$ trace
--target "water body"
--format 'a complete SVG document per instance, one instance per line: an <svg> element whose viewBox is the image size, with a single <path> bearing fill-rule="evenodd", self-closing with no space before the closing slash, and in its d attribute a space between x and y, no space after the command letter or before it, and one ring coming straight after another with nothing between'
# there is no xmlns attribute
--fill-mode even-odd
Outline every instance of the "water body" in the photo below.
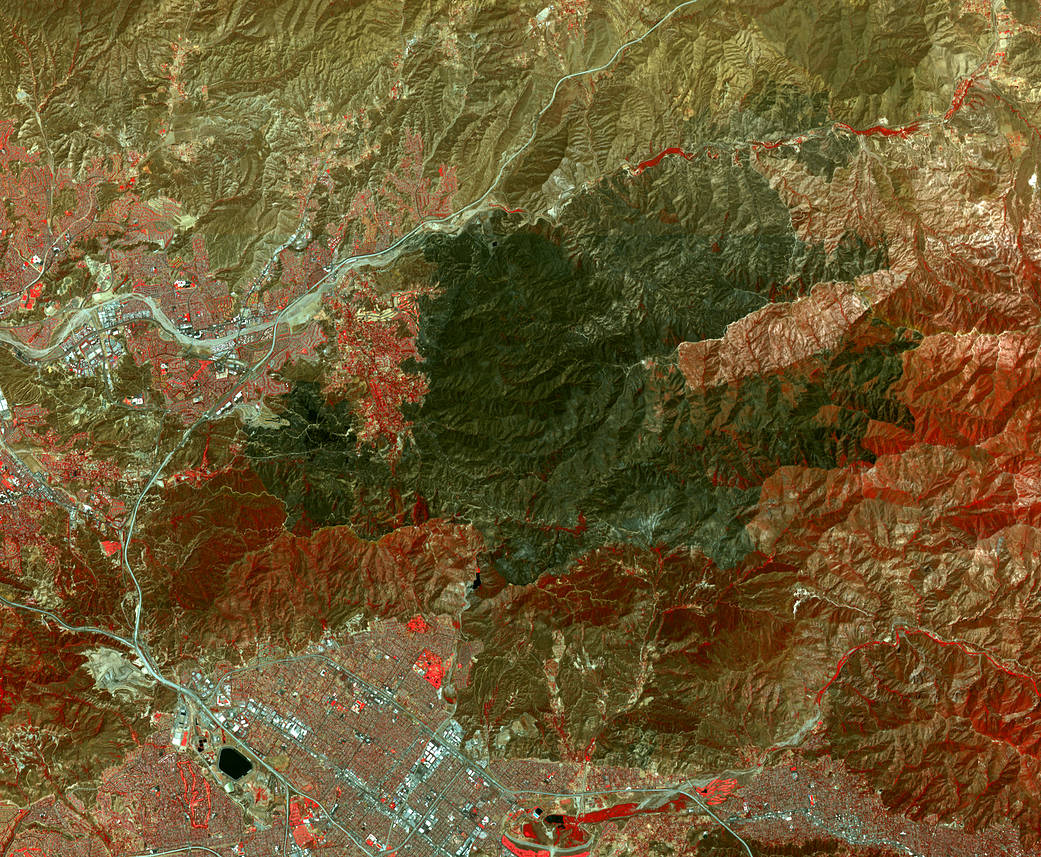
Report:
<svg viewBox="0 0 1041 857"><path fill-rule="evenodd" d="M236 749L229 747L225 747L221 749L218 758L218 768L224 773L234 780L238 780L250 772L254 765L242 754Z"/></svg>

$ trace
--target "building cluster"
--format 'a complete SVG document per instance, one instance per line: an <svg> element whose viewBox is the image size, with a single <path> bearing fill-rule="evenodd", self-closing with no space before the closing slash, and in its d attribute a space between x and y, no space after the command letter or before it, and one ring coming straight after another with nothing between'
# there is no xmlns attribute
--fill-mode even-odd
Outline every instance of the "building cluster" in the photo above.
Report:
<svg viewBox="0 0 1041 857"><path fill-rule="evenodd" d="M439 640L432 630L420 637L398 624L351 647L327 641L318 649L294 658L267 661L211 679L196 671L190 677L194 689L210 704L209 712L198 712L199 733L205 732L211 746L199 758L213 770L214 748L221 744L240 748L258 761L253 770L227 790L245 793L268 784L272 769L294 789L286 838L288 854L305 855L317 848L330 854L410 857L465 856L478 844L495 844L497 823L514 804L505 789L462 751L462 727L451 719L435 688L415 674L415 662ZM172 724L171 745L195 756L180 713ZM413 685L421 696L417 700L408 696ZM240 854L253 854L248 845Z"/></svg>
<svg viewBox="0 0 1041 857"><path fill-rule="evenodd" d="M120 337L115 334L113 329L104 328L98 329L86 324L67 336L61 344L63 355L61 362L70 373L82 377L103 375L116 364L125 352L125 347Z"/></svg>

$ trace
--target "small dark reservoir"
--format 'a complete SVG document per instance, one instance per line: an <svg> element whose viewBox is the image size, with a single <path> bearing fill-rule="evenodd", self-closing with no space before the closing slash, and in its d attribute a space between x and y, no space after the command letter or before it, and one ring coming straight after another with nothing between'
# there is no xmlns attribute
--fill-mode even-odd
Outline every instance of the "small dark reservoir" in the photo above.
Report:
<svg viewBox="0 0 1041 857"><path fill-rule="evenodd" d="M252 770L253 765L247 758L234 748L228 747L221 748L218 758L218 768L224 773L234 780L237 780L244 776Z"/></svg>

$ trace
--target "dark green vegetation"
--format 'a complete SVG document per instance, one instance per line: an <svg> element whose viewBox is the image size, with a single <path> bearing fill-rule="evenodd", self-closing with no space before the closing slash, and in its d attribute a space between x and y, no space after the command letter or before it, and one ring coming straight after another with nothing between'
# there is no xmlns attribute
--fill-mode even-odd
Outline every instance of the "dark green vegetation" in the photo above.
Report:
<svg viewBox="0 0 1041 857"><path fill-rule="evenodd" d="M279 412L283 425L249 430L246 453L266 488L287 506L286 528L352 523L362 536L374 536L391 529L394 523L385 501L378 498L388 481L389 471L384 461L367 449L358 447L352 427L353 414L347 401L329 404L316 382L300 381L295 384L291 392L281 397Z"/></svg>
<svg viewBox="0 0 1041 857"><path fill-rule="evenodd" d="M648 387L658 371L643 362L666 360L680 341L721 335L727 323L762 305L761 297L729 287L719 270L721 261L678 233L660 241L647 240L643 218L635 217L631 227L612 237L605 235L585 258L569 259L557 236L541 230L524 230L493 240L474 234L432 243L427 254L437 265L443 297L427 308L427 323L420 346L432 388L416 418L415 435L423 459L422 479L440 485L439 506L473 517L502 548L496 564L511 581L530 580L544 571L560 571L579 553L604 542L631 541L646 545L695 541L722 559L735 560L743 550L737 518L754 495L730 488L714 489L694 460L684 463L680 436L665 437L656 407L664 396ZM679 375L671 374L663 382L672 388L672 408L681 392ZM641 260L644 270L636 270L624 260ZM642 254L633 244L644 241Z"/></svg>
<svg viewBox="0 0 1041 857"><path fill-rule="evenodd" d="M892 331L878 322L869 332L878 338L875 343L855 345L815 358L809 365L782 372L750 377L737 384L688 395L689 408L682 433L693 442L692 455L715 475L718 482L729 485L758 485L778 467L791 464L828 469L847 461L872 461L874 456L860 445L870 419L885 421L910 429L913 423L907 408L889 395L889 387L899 379L902 369L901 354L921 339L905 331Z"/></svg>
<svg viewBox="0 0 1041 857"><path fill-rule="evenodd" d="M350 522L372 536L407 520L404 512L422 497L433 514L471 520L484 531L498 569L512 582L530 581L545 571L561 572L578 556L603 543L629 542L646 547L696 545L722 564L735 564L748 549L742 524L764 478L778 466L798 463L830 468L839 460L870 457L858 444L870 415L878 418L908 342L883 331L873 345L822 357L818 365L689 396L672 358L679 342L722 336L729 323L781 296L796 297L818 280L847 279L885 264L885 251L850 239L830 255L777 226L770 234L703 235L633 210L609 183L576 201L574 217L560 226L517 227L507 219L452 237L433 237L424 248L441 295L425 302L420 347L431 391L411 415L415 435L392 472L373 451L356 445L346 404L329 405L313 385L299 385L283 400L282 429L252 431L248 452L267 487L287 504L291 522L304 516L316 524ZM822 421L818 412L833 403L839 412Z"/></svg>

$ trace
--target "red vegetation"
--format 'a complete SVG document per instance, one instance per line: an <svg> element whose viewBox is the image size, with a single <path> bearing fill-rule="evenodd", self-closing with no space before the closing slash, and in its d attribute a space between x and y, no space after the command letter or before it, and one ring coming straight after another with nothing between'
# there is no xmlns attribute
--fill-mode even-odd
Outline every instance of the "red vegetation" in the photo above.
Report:
<svg viewBox="0 0 1041 857"><path fill-rule="evenodd" d="M424 140L419 132L407 131L403 143L403 154L395 169L388 172L377 192L360 191L353 200L347 218L354 232L353 253L371 253L383 250L410 228L422 220L446 216L452 212L452 201L458 188L458 181L454 167L441 164L436 187L432 178L424 175Z"/></svg>
<svg viewBox="0 0 1041 857"><path fill-rule="evenodd" d="M157 551L169 552L169 565L163 574L170 599L179 609L191 612L209 609L223 588L220 571L239 561L250 552L268 545L283 532L285 513L283 506L273 497L265 492L258 478L249 471L227 471L215 475L200 489L190 484L175 484L163 498L169 513L164 539L168 545L154 538L149 548L154 559L158 559Z"/></svg>
<svg viewBox="0 0 1041 857"><path fill-rule="evenodd" d="M313 847L317 842L315 835L306 821L311 818L314 802L305 797L299 799L294 797L290 802L290 809L289 822L294 840L301 848Z"/></svg>
<svg viewBox="0 0 1041 857"><path fill-rule="evenodd" d="M975 77L969 77L960 81L954 92L950 106L944 115L944 120L948 121L956 114L961 107L967 94L975 82Z"/></svg>
<svg viewBox="0 0 1041 857"><path fill-rule="evenodd" d="M850 336L859 320L868 312L870 304L864 295L883 296L893 288L892 274L881 273L858 278L856 283L830 283L816 285L807 296L789 303L770 304L729 325L723 338L680 343L678 351L680 367L690 387L699 390L736 382L745 377L773 372L802 362L816 354L836 348Z"/></svg>
<svg viewBox="0 0 1041 857"><path fill-rule="evenodd" d="M178 759L177 764L177 769L185 789L182 798L187 818L193 829L207 829L212 812L212 789L210 783L195 764L186 759Z"/></svg>
<svg viewBox="0 0 1041 857"><path fill-rule="evenodd" d="M748 740L746 731L738 734L729 702L734 692L734 676L759 669L782 649L794 623L793 617L746 609L736 588L734 571L721 571L695 551L655 552L626 548L602 548L582 557L565 576L544 576L531 586L506 588L484 597L477 608L462 614L466 631L486 642L484 653L476 664L471 688L460 695L460 708L484 734L491 734L527 714L535 713L538 733L522 750L575 763L592 775L597 762L638 765L631 751L642 735L653 734L661 756L723 767ZM766 741L795 714L786 704L780 708L764 686L752 682L741 690L745 700L740 721ZM776 579L787 571L766 567L737 573ZM709 750L696 737L700 728L711 729L715 746ZM678 693L693 701L684 707L674 704Z"/></svg>
<svg viewBox="0 0 1041 857"><path fill-rule="evenodd" d="M1041 821L1037 803L1020 797L1032 789L1040 763L1041 702L1034 677L1040 666L1029 630L1040 621L1033 593L1041 583L1037 529L1041 522L1041 458L1034 442L1041 428L1039 338L1033 329L995 333L933 333L904 355L903 375L891 391L913 417L910 427L872 420L862 443L879 457L871 466L824 469L782 467L765 481L750 532L761 554L794 570L792 615L833 629L827 636L809 634L798 650L801 664L817 663L821 680L809 690L821 709L834 752L881 790L886 804L918 819L934 813L977 830L1009 818L1022 828L1029 846ZM979 765L951 764L952 757L980 759Z"/></svg>
<svg viewBox="0 0 1041 857"><path fill-rule="evenodd" d="M423 360L417 348L418 316L415 310L415 299L431 292L425 286L383 297L378 294L372 281L353 271L339 291L327 301L330 311L334 314L339 360L330 372L326 390L333 395L353 395L361 424L359 439L371 442L382 440L394 442L408 429L409 424L400 411L403 405L420 402L428 389L426 380L421 374L404 370L404 364ZM350 297L345 297L345 286L352 290Z"/></svg>
<svg viewBox="0 0 1041 857"><path fill-rule="evenodd" d="M471 528L433 519L418 527L404 526L374 542L362 539L347 527L329 527L304 538L283 532L265 546L245 554L216 578L218 590L211 602L213 613L206 612L208 625L228 640L256 640L269 634L290 633L295 638L319 633L322 621L334 626L360 607L375 616L414 617L418 611L427 615L459 612L465 597L461 583L474 579L477 556L483 544L479 534Z"/></svg>
<svg viewBox="0 0 1041 857"><path fill-rule="evenodd" d="M205 844L242 836L242 811L222 790L214 787L197 763L172 747L145 743L118 767L109 769L104 775L99 787L95 814L100 824L115 834L136 839L140 843L161 847L162 843ZM138 845L132 850L144 850Z"/></svg>
<svg viewBox="0 0 1041 857"><path fill-rule="evenodd" d="M835 127L854 134L862 136L872 136L895 137L906 139L919 129L919 123L915 122L909 124L898 128L892 128L881 125L877 125L864 129L856 129L844 123L838 122Z"/></svg>
<svg viewBox="0 0 1041 857"><path fill-rule="evenodd" d="M703 797L706 803L710 805L718 805L724 803L730 794L732 794L737 785L737 781L731 778L724 779L714 779L706 786L697 788L696 790L699 796Z"/></svg>
<svg viewBox="0 0 1041 857"><path fill-rule="evenodd" d="M829 755L818 755L814 746L804 752L791 755L787 763L770 766L754 776L743 789L741 805L728 810L728 823L751 844L755 853L767 850L795 853L815 853L822 841L834 836L838 824L847 830L869 830L876 841L900 843L906 850L918 854L941 854L953 857L977 857L981 855L1019 855L1024 853L1014 828L1003 821L985 831L970 833L955 825L933 824L913 820L887 809L872 784ZM721 840L730 836L724 830L716 834Z"/></svg>
<svg viewBox="0 0 1041 857"><path fill-rule="evenodd" d="M436 689L440 689L445 673L444 665L440 656L428 649L424 649L415 664L416 669L423 675L424 679Z"/></svg>
<svg viewBox="0 0 1041 857"><path fill-rule="evenodd" d="M859 652L879 646L899 648L901 640L901 635L908 636L922 635L938 645L954 647L970 657L980 658L991 666L1023 683L1033 691L1034 696L1041 697L1036 680L1028 674L1006 666L989 654L963 642L942 640L930 632L920 629L897 628L894 632L894 640L876 640L861 644L852 648L841 657L832 676L817 694L818 704L831 686L839 679L844 665Z"/></svg>
<svg viewBox="0 0 1041 857"><path fill-rule="evenodd" d="M517 857L549 857L550 853L548 849L540 848L531 849L516 844L504 834L501 838L501 842L504 848Z"/></svg>
<svg viewBox="0 0 1041 857"><path fill-rule="evenodd" d="M0 746L0 777L8 794L18 794L24 779L30 778L38 786L41 779L62 783L88 780L97 773L97 765L114 764L136 740L135 726L110 706L97 699L92 677L84 667L83 648L96 641L64 632L33 617L6 611L0 628L0 715L6 718L7 737ZM92 751L85 754L73 752L64 755L61 768L54 766L50 754L55 741L67 742L71 746L90 746Z"/></svg>
<svg viewBox="0 0 1041 857"><path fill-rule="evenodd" d="M423 633L429 630L429 624L424 620L422 616L418 615L408 621L407 626L411 631L418 633Z"/></svg>
<svg viewBox="0 0 1041 857"><path fill-rule="evenodd" d="M63 169L56 174L43 162L39 153L30 153L12 140L13 124L4 121L0 126L0 194L6 202L0 214L0 316L8 315L18 309L31 310L42 293L41 279L44 272L63 260L81 258L83 254L76 241L105 232L108 226L96 226L99 214L95 192L101 183L120 181L125 174L119 162L107 164L97 161L86 165L82 178L74 180L70 172ZM54 209L51 202L58 198L68 198L68 208ZM130 161L139 157L131 152Z"/></svg>
<svg viewBox="0 0 1041 857"><path fill-rule="evenodd" d="M23 432L23 437L38 448L36 458L46 469L49 481L61 486L81 504L86 503L96 515L103 516L108 523L117 525L121 524L126 511L123 502L113 496L121 492L125 475L120 467L90 452L91 438L87 433L76 433L64 438L48 427L42 434L27 428Z"/></svg>
<svg viewBox="0 0 1041 857"><path fill-rule="evenodd" d="M418 331L417 299L432 293L429 287L418 284L389 293L378 288L379 278L372 279L352 269L326 301L335 326L335 342L340 356L327 382L327 392L337 397L348 396L354 401L361 424L359 436L364 441L397 443L410 427L400 412L403 405L419 402L428 390L423 375L403 369L404 364L423 360L416 347ZM353 199L347 222L353 232L353 253L358 254L373 253L385 249L420 221L449 215L458 184L454 169L441 165L437 184L424 175L423 140L419 133L407 132L404 144L404 153L396 169L388 173L377 192L362 191Z"/></svg>
<svg viewBox="0 0 1041 857"><path fill-rule="evenodd" d="M656 166L668 155L679 155L688 160L694 159L694 154L685 152L682 148L676 147L670 147L663 150L656 155L649 159L641 162L634 168L631 169L632 174L638 175L648 168Z"/></svg>
<svg viewBox="0 0 1041 857"><path fill-rule="evenodd" d="M886 804L919 819L933 812L961 819L971 832L1010 818L1020 827L1027 843L1035 843L1041 813L1033 802L1022 800L1034 787L1041 760L1041 702L1035 680L1021 670L958 640L940 640L936 635L919 629L897 630L892 641L872 641L847 653L824 688L833 707L828 733L851 769L872 772L875 765L884 764L889 776L881 787ZM924 780L932 753L971 755L977 766L946 766ZM869 743L862 740L868 729L876 736ZM931 677L926 683L919 679L924 673Z"/></svg>

